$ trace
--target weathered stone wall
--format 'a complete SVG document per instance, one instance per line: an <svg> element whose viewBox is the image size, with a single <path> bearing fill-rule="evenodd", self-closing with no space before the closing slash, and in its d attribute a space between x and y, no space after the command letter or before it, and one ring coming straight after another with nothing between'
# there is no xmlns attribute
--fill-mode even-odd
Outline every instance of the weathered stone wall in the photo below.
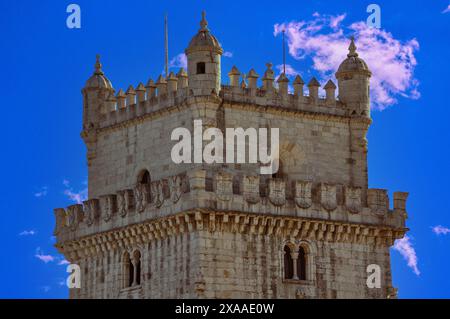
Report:
<svg viewBox="0 0 450 319"><path fill-rule="evenodd" d="M82 290L72 290L72 298L385 298L391 283L389 249L385 246L375 246L357 243L302 240L309 248L307 256L307 281L284 280L283 248L286 243L296 241L278 236L273 236L223 231L209 231L205 230L178 234L146 243L129 246L128 251L139 249L142 255L141 285L129 288L123 286L123 267L121 258L126 248L112 250L102 255L80 261L82 272ZM368 289L366 284L367 276L366 269L369 264L379 264L382 270L382 285L380 289Z"/></svg>
<svg viewBox="0 0 450 319"><path fill-rule="evenodd" d="M311 180L315 182L323 182L366 187L367 175L364 149L356 150L352 147L352 139L357 139L351 131L348 119L341 117L330 117L292 112L285 113L281 110L269 110L240 107L225 103L220 108L218 103L204 103L181 109L177 112L168 112L154 118L109 129L102 130L99 134L96 146L96 155L89 168L89 198L116 192L120 189L130 188L136 183L139 173L146 168L154 180L180 173L202 165L176 164L171 160L171 149L176 142L170 139L172 131L178 127L188 127L193 137L193 120L198 119L202 120L205 127L219 127L225 133L225 128L280 128L280 155L283 166L283 173L291 179ZM243 173L259 173L260 164L244 164L240 165L228 164L228 169L241 171ZM207 165L206 170L214 170L222 165ZM366 135L364 130L358 135ZM359 161L352 161L356 156Z"/></svg>

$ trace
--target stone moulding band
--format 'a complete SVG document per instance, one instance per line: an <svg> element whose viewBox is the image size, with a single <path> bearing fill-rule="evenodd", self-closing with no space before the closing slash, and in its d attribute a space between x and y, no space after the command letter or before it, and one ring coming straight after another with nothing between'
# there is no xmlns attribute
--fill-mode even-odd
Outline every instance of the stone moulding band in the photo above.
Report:
<svg viewBox="0 0 450 319"><path fill-rule="evenodd" d="M403 237L408 229L404 228L379 227L370 225L351 223L346 223L303 218L252 214L244 214L240 212L227 212L204 209L198 209L184 212L174 215L127 226L122 228L104 232L78 239L58 243L54 246L67 257L69 261L74 262L78 259L105 253L120 248L127 249L134 246L143 244L188 232L202 231L215 232L226 232L265 236L269 235L293 239L305 239L318 241L371 244L380 247L387 247L392 246L395 240Z"/></svg>

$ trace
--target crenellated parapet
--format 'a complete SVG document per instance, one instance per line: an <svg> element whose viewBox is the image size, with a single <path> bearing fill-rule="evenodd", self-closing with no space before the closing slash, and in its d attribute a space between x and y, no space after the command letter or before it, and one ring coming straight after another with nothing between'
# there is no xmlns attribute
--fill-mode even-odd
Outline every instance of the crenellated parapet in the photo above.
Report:
<svg viewBox="0 0 450 319"><path fill-rule="evenodd" d="M274 178L263 178L258 175L236 175L226 172L218 172L211 179L205 170L194 170L189 172L152 182L148 185L139 183L128 189L119 190L114 194L106 194L97 198L91 198L82 204L72 205L65 209L61 208L55 209L56 225L54 232L60 242L121 228L144 221L165 218L182 212L203 209L219 212L238 212L268 216L281 216L311 220L319 220L371 225L375 227L387 227L401 231L405 231L407 193L394 193L394 207L390 209L387 190L373 189L363 192L361 188L344 185ZM367 199L363 201L362 195L367 193Z"/></svg>
<svg viewBox="0 0 450 319"><path fill-rule="evenodd" d="M250 70L247 75L241 73L237 67L233 66L231 70L228 74L229 78L229 85L222 85L221 96L225 101L252 104L263 106L282 108L286 109L344 116L354 116L346 106L336 96L336 92L337 86L330 79L323 87L326 93L325 97L319 96L319 88L322 86L314 76L308 83L307 86L309 94L305 94L305 83L301 76L297 75L292 83L284 73L281 73L276 80L272 68L272 64L268 63L267 68L261 81L262 85L258 87L258 80L259 76L254 69ZM238 82L241 77L242 81Z"/></svg>

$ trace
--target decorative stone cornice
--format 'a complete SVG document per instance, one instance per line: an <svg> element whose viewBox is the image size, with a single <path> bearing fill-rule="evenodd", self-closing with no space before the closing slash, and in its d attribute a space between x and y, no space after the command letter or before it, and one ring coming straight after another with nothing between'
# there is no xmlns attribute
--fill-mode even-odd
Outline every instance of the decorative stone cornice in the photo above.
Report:
<svg viewBox="0 0 450 319"><path fill-rule="evenodd" d="M135 245L143 244L188 232L204 231L213 232L220 231L251 235L274 236L293 239L302 239L332 242L369 244L379 247L387 247L392 246L395 240L403 237L407 229L402 227L398 229L387 227L353 223L346 223L295 217L264 215L227 211L218 211L207 209L198 209L184 212L178 214L131 225L118 229L92 235L74 240L56 243L55 247L72 262L84 258L105 253L112 249L125 248Z"/></svg>
<svg viewBox="0 0 450 319"><path fill-rule="evenodd" d="M250 214L256 213L262 216L269 216L273 215L300 218L312 218L341 223L360 223L378 227L405 228L407 193L399 192L394 193L394 207L390 210L387 191L382 189L370 189L365 193L361 187L307 181L272 178L265 180L262 189L259 176L237 176L239 185L237 192L233 192L233 174L219 171L213 178L213 189L207 189L206 170L198 169L154 181L149 184L137 184L129 189L122 189L113 194L105 194L97 198L92 198L80 204L54 210L56 221L54 233L57 237L58 242L62 242L90 236L98 232L105 232L158 217L172 216L185 211L191 211L200 208L221 211L237 211Z"/></svg>

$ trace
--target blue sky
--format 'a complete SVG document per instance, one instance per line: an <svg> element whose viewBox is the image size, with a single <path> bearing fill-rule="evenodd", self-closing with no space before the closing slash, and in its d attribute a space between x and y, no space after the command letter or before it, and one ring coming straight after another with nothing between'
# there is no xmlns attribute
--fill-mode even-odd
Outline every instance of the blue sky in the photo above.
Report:
<svg viewBox="0 0 450 319"><path fill-rule="evenodd" d="M372 127L369 132L369 187L389 189L390 194L397 190L410 192L408 207L410 232L402 250L409 261L397 250L392 250L393 280L401 298L450 298L450 233L437 235L431 228L440 225L450 229L450 205L447 182L450 178L448 165L449 141L448 119L450 115L448 86L450 46L450 13L443 13L450 3L446 0L424 1L329 1L309 0L275 4L271 1L244 2L240 1L217 2L209 1L100 1L0 1L0 19L3 103L4 150L0 162L2 168L0 233L2 244L0 298L66 298L68 289L60 284L66 276L64 262L53 247L53 207L65 207L85 195L87 175L84 146L80 137L82 105L80 90L92 72L96 54L100 52L105 72L117 90L156 78L164 70L163 14L169 14L170 56L176 66L178 57L198 29L201 9L206 9L210 28L228 53L223 59L222 71L225 76L234 64L244 73L253 68L262 75L269 60L277 67L282 61L280 36L274 36L278 24L290 29L287 65L300 72L306 81L315 76L322 81L334 71L336 55L342 54L347 35L356 34L360 40L360 57L373 61L375 84L372 89L375 95ZM367 20L366 6L371 3L378 3L382 9L381 30L367 30L356 23ZM81 8L82 27L79 31L66 28L66 6L76 2ZM320 45L329 45L337 50L321 51ZM306 26L318 26L317 31L307 31ZM387 59L380 64L376 57Z"/></svg>

